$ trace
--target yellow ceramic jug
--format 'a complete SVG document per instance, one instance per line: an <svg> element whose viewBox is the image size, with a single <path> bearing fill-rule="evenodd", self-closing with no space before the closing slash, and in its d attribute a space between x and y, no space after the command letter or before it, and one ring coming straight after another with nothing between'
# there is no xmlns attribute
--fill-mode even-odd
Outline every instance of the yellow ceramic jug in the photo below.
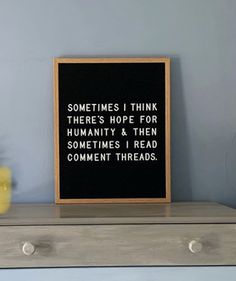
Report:
<svg viewBox="0 0 236 281"><path fill-rule="evenodd" d="M0 166L0 214L4 213L9 209L11 200L11 171L10 169L6 167Z"/></svg>

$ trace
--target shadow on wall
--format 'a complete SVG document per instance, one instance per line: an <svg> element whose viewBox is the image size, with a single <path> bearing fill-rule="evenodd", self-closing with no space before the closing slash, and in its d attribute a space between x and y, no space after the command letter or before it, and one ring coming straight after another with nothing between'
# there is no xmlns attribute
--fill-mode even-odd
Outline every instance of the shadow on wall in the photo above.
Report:
<svg viewBox="0 0 236 281"><path fill-rule="evenodd" d="M191 151L188 127L184 88L183 83L182 75L180 57L172 57L171 60L171 158L172 180L172 201L182 201L193 200L191 176Z"/></svg>
<svg viewBox="0 0 236 281"><path fill-rule="evenodd" d="M235 171L236 163L236 133L233 133L231 139L230 137L230 142L228 150L225 153L225 165L224 170L225 168L225 187L227 187L222 195L223 199L222 198L222 203L223 203L231 207L232 207L236 208L236 204L235 200L236 196L236 175Z"/></svg>
<svg viewBox="0 0 236 281"><path fill-rule="evenodd" d="M189 201L193 200L192 188L191 179L191 151L189 135L185 99L185 95L184 91L182 75L180 58L177 56L162 55L158 55L160 57L170 57L171 61L171 175L172 201ZM61 57L73 58L76 57L90 57L89 55L82 56L78 54L71 55L65 54L60 56ZM144 57L146 56L140 55L132 55L131 57ZM157 55L150 55L147 57L156 57ZM105 57L115 57L111 55ZM124 57L123 55L116 57ZM97 55L96 57L101 57Z"/></svg>

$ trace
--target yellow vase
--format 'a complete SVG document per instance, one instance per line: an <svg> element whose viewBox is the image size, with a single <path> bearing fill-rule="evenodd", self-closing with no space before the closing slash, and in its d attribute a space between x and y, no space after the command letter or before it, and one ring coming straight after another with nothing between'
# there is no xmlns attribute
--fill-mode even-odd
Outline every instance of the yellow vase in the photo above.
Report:
<svg viewBox="0 0 236 281"><path fill-rule="evenodd" d="M7 212L10 206L11 198L12 180L11 179L11 171L9 168L5 167L1 166L3 167L0 167L0 214Z"/></svg>

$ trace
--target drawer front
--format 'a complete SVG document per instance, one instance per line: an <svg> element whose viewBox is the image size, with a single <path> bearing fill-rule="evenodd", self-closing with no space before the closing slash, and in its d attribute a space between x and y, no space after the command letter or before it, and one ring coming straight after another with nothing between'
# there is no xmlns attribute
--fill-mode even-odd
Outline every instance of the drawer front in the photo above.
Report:
<svg viewBox="0 0 236 281"><path fill-rule="evenodd" d="M0 227L0 268L35 267L56 267L79 266L148 266L171 265L236 265L236 225L232 224L217 224L207 225L201 224L189 225L180 224L176 225L82 225L72 226L68 225L62 226L4 226Z"/></svg>

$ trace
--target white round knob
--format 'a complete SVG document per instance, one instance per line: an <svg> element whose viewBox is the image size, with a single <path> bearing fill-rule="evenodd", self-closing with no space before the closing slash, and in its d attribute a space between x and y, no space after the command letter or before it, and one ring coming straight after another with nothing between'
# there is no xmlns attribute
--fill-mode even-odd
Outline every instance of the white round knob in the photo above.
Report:
<svg viewBox="0 0 236 281"><path fill-rule="evenodd" d="M201 252L203 246L201 242L195 240L191 240L193 241L190 241L188 246L189 250L193 253L197 253Z"/></svg>
<svg viewBox="0 0 236 281"><path fill-rule="evenodd" d="M28 256L33 255L35 251L35 246L30 242L26 242L23 244L22 251L23 253Z"/></svg>

